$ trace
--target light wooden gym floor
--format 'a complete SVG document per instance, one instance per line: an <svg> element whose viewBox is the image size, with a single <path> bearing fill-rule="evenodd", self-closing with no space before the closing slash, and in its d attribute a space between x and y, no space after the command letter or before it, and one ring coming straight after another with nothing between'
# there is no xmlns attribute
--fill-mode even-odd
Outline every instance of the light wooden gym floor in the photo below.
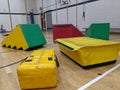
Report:
<svg viewBox="0 0 120 90"><path fill-rule="evenodd" d="M37 90L76 90L84 85L88 82L94 79L99 76L101 76L98 74L102 74L105 72L109 70L115 66L120 62L120 53L117 62L114 64L109 65L105 66L102 66L86 70L82 68L67 57L60 52L58 47L56 43L53 43L52 36L52 32L50 31L46 31L48 32L44 32L45 37L46 37L47 42L48 43L41 48L38 49L49 49L54 48L56 55L57 56L59 60L60 66L58 69L58 85L56 88L44 89L34 89ZM19 82L17 77L17 73L16 70L19 64L15 64L15 65L1 69L0 70L0 90L21 90L19 86ZM85 90L120 90L120 68L117 68L112 72L108 74L108 75L96 82ZM14 62L18 61L25 58L26 57L30 55L33 51L34 50L28 51L19 50L3 47L2 48L0 44L0 66L1 66ZM115 41L120 41L120 34L110 34L110 40ZM6 36L2 36L4 35L0 33L0 43L5 37Z"/></svg>

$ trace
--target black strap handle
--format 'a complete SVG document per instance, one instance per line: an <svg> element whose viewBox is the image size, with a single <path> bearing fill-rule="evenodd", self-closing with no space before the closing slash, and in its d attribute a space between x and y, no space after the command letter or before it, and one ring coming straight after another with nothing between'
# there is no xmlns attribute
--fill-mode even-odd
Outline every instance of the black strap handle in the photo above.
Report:
<svg viewBox="0 0 120 90"><path fill-rule="evenodd" d="M60 66L57 56L55 56L55 59L57 67L59 67Z"/></svg>

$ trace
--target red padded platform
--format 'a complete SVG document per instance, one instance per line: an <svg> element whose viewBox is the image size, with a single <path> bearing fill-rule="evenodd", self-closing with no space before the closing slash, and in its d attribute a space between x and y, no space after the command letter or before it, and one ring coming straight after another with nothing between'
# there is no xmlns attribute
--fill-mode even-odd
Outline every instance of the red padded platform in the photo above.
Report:
<svg viewBox="0 0 120 90"><path fill-rule="evenodd" d="M73 24L61 24L57 25L53 25L53 40L55 40L59 38L65 38L74 37L78 37L83 36L83 33L78 30Z"/></svg>

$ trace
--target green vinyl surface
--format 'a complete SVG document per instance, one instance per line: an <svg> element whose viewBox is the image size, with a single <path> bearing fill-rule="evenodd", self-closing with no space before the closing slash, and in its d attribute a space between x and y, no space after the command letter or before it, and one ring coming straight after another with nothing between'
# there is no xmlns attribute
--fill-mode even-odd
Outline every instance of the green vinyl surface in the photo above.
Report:
<svg viewBox="0 0 120 90"><path fill-rule="evenodd" d="M86 32L85 31L85 36L88 37L97 38L98 39L109 40L110 24L108 23L93 23L93 25L92 23Z"/></svg>
<svg viewBox="0 0 120 90"><path fill-rule="evenodd" d="M31 48L41 46L45 44L46 44L46 40L43 34L41 29L40 28L38 24L20 24L21 29L23 33L25 39L27 43L29 48Z"/></svg>

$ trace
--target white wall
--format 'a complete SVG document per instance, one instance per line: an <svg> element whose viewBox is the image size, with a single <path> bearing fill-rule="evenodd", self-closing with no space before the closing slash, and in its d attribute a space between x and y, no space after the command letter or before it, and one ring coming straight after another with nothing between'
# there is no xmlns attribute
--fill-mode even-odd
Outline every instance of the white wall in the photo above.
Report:
<svg viewBox="0 0 120 90"><path fill-rule="evenodd" d="M25 0L9 0L10 4L11 12L18 13L25 13Z"/></svg>
<svg viewBox="0 0 120 90"><path fill-rule="evenodd" d="M0 16L0 25L4 25L4 26L7 30L11 28L9 28L10 26L10 22L9 15L4 15L2 13ZM0 0L0 7L1 5L0 10L1 13L4 12L4 13L8 12L8 5L7 0Z"/></svg>
<svg viewBox="0 0 120 90"><path fill-rule="evenodd" d="M86 25L87 27L90 23L97 22L110 22L111 26L111 28L120 28L120 18L119 20L120 16L120 11L119 13L120 4L119 6L120 0L114 0L116 1L110 0L101 0L87 5L86 6Z"/></svg>
<svg viewBox="0 0 120 90"><path fill-rule="evenodd" d="M91 3L85 5L85 9L86 15L85 22L82 16L83 12L83 5L76 6L78 7L77 14L77 18L76 15L76 7L69 8L68 11L68 23L71 23L75 25L76 27L76 19L78 23L78 27L81 31L83 27L90 27L88 26L92 23L101 22L110 22L111 26L111 28L120 28L120 11L119 13L120 4L119 6L120 0L101 0ZM57 24L66 24L67 22L67 9L62 9L64 10L53 11L52 14L52 20L53 24L56 24L56 15L57 17ZM25 6L25 0L9 0L10 1L11 13L26 13ZM42 0L26 0L27 2L27 12L28 14L31 9L34 9L34 13L40 13L40 7L42 7ZM4 27L8 30L6 31L11 31L10 20L9 15L6 15L0 14L0 25L4 25ZM27 23L26 16L27 15L12 15L12 23L14 28L16 24ZM8 0L0 0L0 4L1 8L0 9L0 13L8 13L8 4L7 2ZM53 6L44 9L45 11L47 10L54 9L57 7L54 5L56 0L43 0L44 7L52 5ZM39 23L37 24L41 25L40 15L35 15L35 23ZM76 2L76 0L71 0L71 3L69 4L75 4ZM58 4L57 5L58 9L60 7L63 7ZM81 2L85 0L83 0L78 0L78 2ZM57 12L57 16L56 14Z"/></svg>
<svg viewBox="0 0 120 90"><path fill-rule="evenodd" d="M41 13L40 8L41 6L42 8L42 0L36 0L37 12L40 13ZM37 20L40 27L41 27L41 15L37 15L36 18L37 16Z"/></svg>
<svg viewBox="0 0 120 90"><path fill-rule="evenodd" d="M9 2L10 6L10 9L11 13L25 13L25 1L23 0L9 0L10 3ZM11 31L11 27L10 18L9 14L0 14L0 25L3 25L4 27L7 31ZM11 15L12 22L13 28L14 28L17 24L26 23L26 16L24 15ZM8 1L7 3L8 0L0 0L0 4L1 8L0 9L0 13L9 13L8 5Z"/></svg>
<svg viewBox="0 0 120 90"><path fill-rule="evenodd" d="M2 26L8 31L12 30L11 29L10 21L9 16L10 15L0 15L0 25L4 25Z"/></svg>
<svg viewBox="0 0 120 90"><path fill-rule="evenodd" d="M10 3L10 7L11 13L26 13L25 4L25 0L9 0ZM17 25L20 24L26 24L27 22L27 20L26 15L19 15L13 14L15 15L11 15L12 22L13 28ZM11 31L11 26L9 14L0 14L0 25L3 25L4 27L7 31ZM27 4L26 7L27 5L27 13L28 13L32 10L30 9L34 9L34 13L38 13L37 9L36 0L26 0ZM0 4L1 8L0 9L0 13L9 13L8 6L8 1L7 3L8 0L0 0ZM35 15L35 23L38 23L38 15Z"/></svg>
<svg viewBox="0 0 120 90"><path fill-rule="evenodd" d="M0 6L0 12L8 12L8 7L7 0L0 0L0 4L1 8Z"/></svg>
<svg viewBox="0 0 120 90"><path fill-rule="evenodd" d="M25 13L26 12L25 9L25 0L9 0L10 4L10 7L11 13ZM23 24L27 23L26 20L26 15L11 15L12 19L12 24L14 29L15 27L15 26L19 24Z"/></svg>
<svg viewBox="0 0 120 90"><path fill-rule="evenodd" d="M100 23L105 22L110 22L111 28L120 28L120 11L119 13L120 4L119 6L120 0L100 0L98 1L86 4L85 6L85 10L86 16L84 21L83 14L83 5L76 6L78 7L77 15L77 19L76 16L76 7L69 8L68 11L68 23L71 23L75 25L76 27L76 19L78 23L78 27L81 31L82 29L83 28L88 27L91 25L89 24L95 23L102 22ZM67 18L67 10L65 9L61 9L63 10L58 10L57 12L57 16L58 18L57 19L58 23L57 24L66 24ZM56 24L56 15L56 11L53 11L52 14L52 19L53 24ZM76 2L76 0L71 0L71 3L69 4L75 4ZM51 7L50 8L46 10L55 9L55 5ZM52 2L50 3L55 3L55 0L48 0ZM78 2L82 2L85 0L78 0ZM57 7L59 7L58 8L63 6L57 5Z"/></svg>

